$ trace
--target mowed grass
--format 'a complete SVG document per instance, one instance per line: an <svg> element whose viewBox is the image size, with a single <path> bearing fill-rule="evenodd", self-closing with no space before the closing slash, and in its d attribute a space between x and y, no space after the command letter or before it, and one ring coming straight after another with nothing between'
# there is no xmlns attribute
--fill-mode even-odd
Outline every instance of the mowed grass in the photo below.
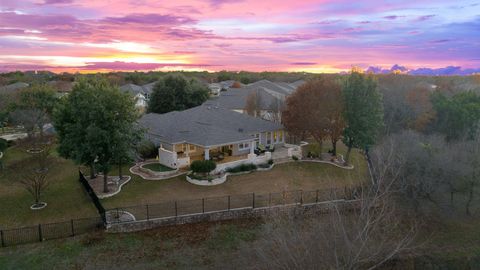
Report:
<svg viewBox="0 0 480 270"><path fill-rule="evenodd" d="M257 172L236 176L230 176L225 184L210 187L193 185L187 182L184 175L167 180L149 181L132 174L132 180L123 187L121 193L113 197L101 200L106 209L111 208L156 203L175 200L187 200L211 197L252 193L263 194L293 190L313 190L356 185L368 179L367 167L363 155L355 149L352 154L352 162L355 166L355 170L345 170L328 164L299 162L292 162L284 164L277 164L272 170L264 172ZM29 208L33 201L32 197L19 182L22 173L11 169L15 163L28 157L28 153L17 147L13 146L6 151L3 161L5 169L0 173L0 203L2 207L0 214L0 229L11 228L35 225L41 223L48 223L86 217L95 217L98 213L78 180L78 168L72 161L63 159L54 153L56 161L49 173L50 184L43 196L42 201L47 202L48 206L41 210L33 211ZM124 166L123 171L126 175L131 175L128 170L129 166ZM118 175L116 167L112 167L111 175ZM341 151L346 150L340 147Z"/></svg>
<svg viewBox="0 0 480 270"><path fill-rule="evenodd" d="M209 269L213 267L219 269L225 269L225 267L214 267L220 263L230 267L229 262L233 258L235 250L243 243L253 241L261 229L261 222L257 220L237 220L215 223L202 223L164 227L153 230L131 233L116 234L96 233L71 238L13 247L0 248L0 269L27 269L31 270L42 269Z"/></svg>
<svg viewBox="0 0 480 270"><path fill-rule="evenodd" d="M41 199L48 204L46 208L34 211L29 208L34 202L31 194L27 192L24 187L20 182L23 174L22 170L13 169L14 164L19 161L26 158L30 155L18 147L12 146L6 150L3 160L4 169L0 173L0 203L1 207L0 216L0 229L12 228L35 225L41 223L48 223L84 217L94 217L98 215L91 201L78 180L78 167L71 161L60 158L54 152L55 160L48 174L49 181L50 183Z"/></svg>
<svg viewBox="0 0 480 270"><path fill-rule="evenodd" d="M151 169L149 170L160 172L171 171L174 169L165 166L161 164L157 163L152 163L141 166L144 168L149 169Z"/></svg>
<svg viewBox="0 0 480 270"><path fill-rule="evenodd" d="M278 164L271 170L235 176L229 176L226 183L215 186L197 186L186 181L184 175L170 179L153 181L146 180L134 175L129 183L122 187L122 192L114 197L107 198L101 201L106 208L110 208L157 203L176 200L188 200L220 196L251 193L264 194L294 190L304 190L329 189L335 187L341 188L360 184L368 179L368 171L366 162L362 154L355 148L352 152L352 163L356 168L352 170L346 170L329 164L302 162L291 162L283 164ZM347 150L340 146L340 151Z"/></svg>

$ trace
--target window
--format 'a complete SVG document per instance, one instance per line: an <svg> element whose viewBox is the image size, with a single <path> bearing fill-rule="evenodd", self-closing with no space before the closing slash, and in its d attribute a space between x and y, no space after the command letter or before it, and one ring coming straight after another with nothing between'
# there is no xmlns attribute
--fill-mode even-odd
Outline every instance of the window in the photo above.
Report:
<svg viewBox="0 0 480 270"><path fill-rule="evenodd" d="M283 142L283 131L279 131L279 141L282 142Z"/></svg>
<svg viewBox="0 0 480 270"><path fill-rule="evenodd" d="M256 133L258 134L255 134L255 146L258 147L260 143L260 138L261 134L260 133Z"/></svg>
<svg viewBox="0 0 480 270"><path fill-rule="evenodd" d="M239 150L244 150L249 149L249 143L240 143L239 146Z"/></svg>
<svg viewBox="0 0 480 270"><path fill-rule="evenodd" d="M195 145L191 145L190 143L189 147L189 151L193 152L193 151L197 150L196 149Z"/></svg>
<svg viewBox="0 0 480 270"><path fill-rule="evenodd" d="M266 135L266 137L267 141L266 139L266 144L269 145L271 144L271 138L272 136L271 132L267 132Z"/></svg>

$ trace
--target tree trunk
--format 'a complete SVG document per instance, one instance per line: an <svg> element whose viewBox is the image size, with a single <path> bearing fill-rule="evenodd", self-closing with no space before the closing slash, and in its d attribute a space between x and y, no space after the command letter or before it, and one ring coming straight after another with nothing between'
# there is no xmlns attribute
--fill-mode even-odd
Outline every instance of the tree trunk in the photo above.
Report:
<svg viewBox="0 0 480 270"><path fill-rule="evenodd" d="M104 171L104 187L103 191L104 193L108 193L109 192L108 185L108 172Z"/></svg>
<svg viewBox="0 0 480 270"><path fill-rule="evenodd" d="M348 148L345 158L345 165L348 165L349 163L350 155L353 145L354 144L350 143L348 144Z"/></svg>
<svg viewBox="0 0 480 270"><path fill-rule="evenodd" d="M89 165L90 167L90 179L94 179L96 176L95 168L93 163Z"/></svg>
<svg viewBox="0 0 480 270"><path fill-rule="evenodd" d="M337 140L332 139L331 141L332 143L332 149L333 147L332 151L332 155L335 156L337 155Z"/></svg>
<svg viewBox="0 0 480 270"><path fill-rule="evenodd" d="M474 185L472 181L470 184L470 188L469 193L468 200L467 200L465 208L466 208L466 214L467 216L471 216L470 207L471 203L473 199L473 195Z"/></svg>
<svg viewBox="0 0 480 270"><path fill-rule="evenodd" d="M122 165L121 161L118 165L119 176L119 180L121 180L123 178L122 173Z"/></svg>

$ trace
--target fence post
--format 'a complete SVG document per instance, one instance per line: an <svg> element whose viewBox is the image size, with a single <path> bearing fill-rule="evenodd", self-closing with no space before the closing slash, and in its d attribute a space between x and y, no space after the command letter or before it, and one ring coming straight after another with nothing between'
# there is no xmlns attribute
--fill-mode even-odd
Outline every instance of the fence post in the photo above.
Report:
<svg viewBox="0 0 480 270"><path fill-rule="evenodd" d="M300 190L300 205L303 205L303 190Z"/></svg>
<svg viewBox="0 0 480 270"><path fill-rule="evenodd" d="M319 191L317 188L316 193L316 203L318 203L319 197Z"/></svg>
<svg viewBox="0 0 480 270"><path fill-rule="evenodd" d="M72 237L75 236L74 225L74 221L75 220L71 219L71 235Z"/></svg>
<svg viewBox="0 0 480 270"><path fill-rule="evenodd" d="M268 204L270 209L271 205L271 193L269 193L269 203Z"/></svg>
<svg viewBox="0 0 480 270"><path fill-rule="evenodd" d="M176 200L175 202L175 214L176 218L178 215L177 202Z"/></svg>
<svg viewBox="0 0 480 270"><path fill-rule="evenodd" d="M0 234L1 244L2 247L5 247L4 234L3 230L0 230Z"/></svg>
<svg viewBox="0 0 480 270"><path fill-rule="evenodd" d="M283 194L283 203L285 206L286 202L286 193L284 189Z"/></svg>
<svg viewBox="0 0 480 270"><path fill-rule="evenodd" d="M206 199L202 198L202 213L205 213L205 200Z"/></svg>
<svg viewBox="0 0 480 270"><path fill-rule="evenodd" d="M147 217L147 221L149 221L149 206L150 205L146 204L146 211Z"/></svg>
<svg viewBox="0 0 480 270"><path fill-rule="evenodd" d="M42 242L43 240L42 231L41 224L39 224L38 227L39 241Z"/></svg>
<svg viewBox="0 0 480 270"><path fill-rule="evenodd" d="M252 193L252 208L255 208L255 193Z"/></svg>
<svg viewBox="0 0 480 270"><path fill-rule="evenodd" d="M228 195L228 209L230 212L230 205L231 207L230 202L230 195Z"/></svg>

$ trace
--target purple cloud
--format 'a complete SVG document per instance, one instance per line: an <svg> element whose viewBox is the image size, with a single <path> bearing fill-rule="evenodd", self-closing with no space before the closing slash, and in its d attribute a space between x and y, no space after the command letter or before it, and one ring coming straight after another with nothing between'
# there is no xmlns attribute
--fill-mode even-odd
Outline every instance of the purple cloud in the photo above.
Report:
<svg viewBox="0 0 480 270"><path fill-rule="evenodd" d="M315 65L318 63L314 62L293 62L289 64L294 65L305 66L310 65Z"/></svg>
<svg viewBox="0 0 480 270"><path fill-rule="evenodd" d="M46 0L42 3L45 5L49 5L62 4L69 4L74 2L74 0Z"/></svg>
<svg viewBox="0 0 480 270"><path fill-rule="evenodd" d="M450 42L452 40L450 39L438 39L440 40L435 40L429 42L435 44Z"/></svg>
<svg viewBox="0 0 480 270"><path fill-rule="evenodd" d="M391 15L387 16L382 17L385 19L391 20L395 20L399 18L405 17L406 16Z"/></svg>
<svg viewBox="0 0 480 270"><path fill-rule="evenodd" d="M196 64L166 63L144 63L126 62L117 61L113 62L91 62L87 63L87 65L82 67L78 67L79 69L88 70L96 70L100 69L115 70L152 70L164 67L205 67L216 66L218 65L204 64L200 63Z"/></svg>
<svg viewBox="0 0 480 270"><path fill-rule="evenodd" d="M121 24L128 23L140 24L165 25L170 25L187 24L197 22L192 19L187 17L171 15L151 14L130 14L123 17L107 17L103 20L104 22Z"/></svg>
<svg viewBox="0 0 480 270"><path fill-rule="evenodd" d="M425 21L430 19L436 16L437 15L432 14L430 15L426 15L417 17L416 20L417 21Z"/></svg>

